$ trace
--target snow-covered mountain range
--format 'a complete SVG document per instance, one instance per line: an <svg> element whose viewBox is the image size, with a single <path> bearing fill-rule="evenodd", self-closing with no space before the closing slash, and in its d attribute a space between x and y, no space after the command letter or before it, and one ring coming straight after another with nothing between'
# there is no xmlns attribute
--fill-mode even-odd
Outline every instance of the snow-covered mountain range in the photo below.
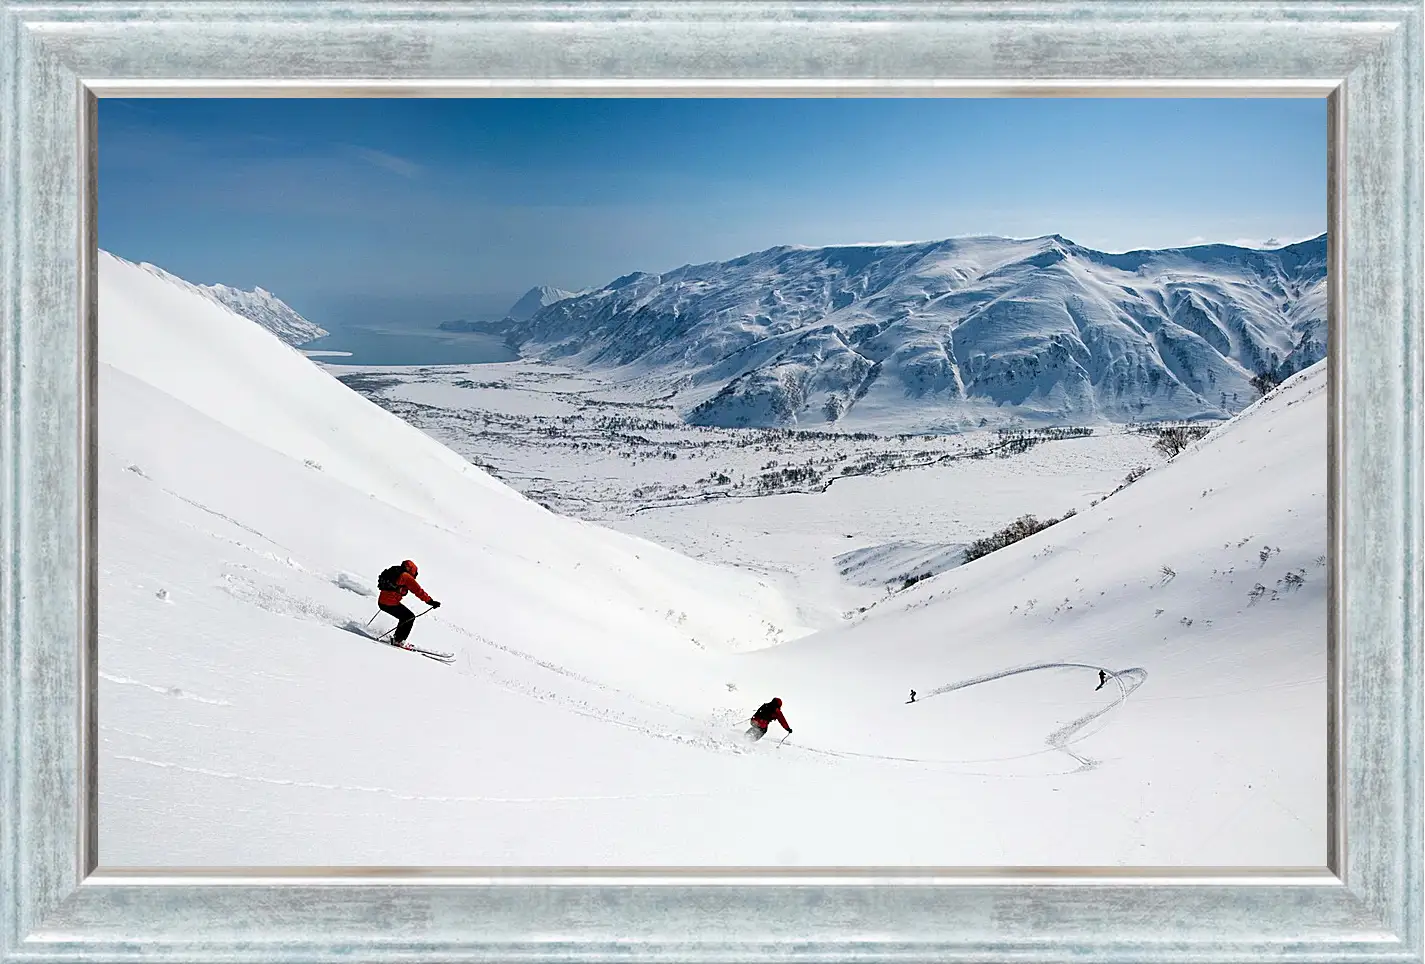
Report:
<svg viewBox="0 0 1425 964"><path fill-rule="evenodd" d="M1326 235L1270 251L1222 245L1109 254L1055 235L1027 240L980 237L921 243L811 248L785 245L725 262L686 266L665 274L631 273L595 290L558 299L506 330L507 340L525 355L609 371L648 394L669 397L691 423L703 425L911 430L947 430L1017 421L1040 424L1224 418L1257 399L1252 377L1266 372L1279 380L1323 358L1326 350Z"/></svg>

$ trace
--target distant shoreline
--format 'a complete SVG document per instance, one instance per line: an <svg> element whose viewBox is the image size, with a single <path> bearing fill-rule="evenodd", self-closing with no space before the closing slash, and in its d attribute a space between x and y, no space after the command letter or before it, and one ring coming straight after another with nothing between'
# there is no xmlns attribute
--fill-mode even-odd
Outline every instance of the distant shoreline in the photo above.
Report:
<svg viewBox="0 0 1425 964"><path fill-rule="evenodd" d="M518 355L507 347L502 338L488 334L455 332L433 329L353 326L297 347L309 358L325 360L328 364L373 367L398 367L432 365L465 365L498 363L518 360Z"/></svg>

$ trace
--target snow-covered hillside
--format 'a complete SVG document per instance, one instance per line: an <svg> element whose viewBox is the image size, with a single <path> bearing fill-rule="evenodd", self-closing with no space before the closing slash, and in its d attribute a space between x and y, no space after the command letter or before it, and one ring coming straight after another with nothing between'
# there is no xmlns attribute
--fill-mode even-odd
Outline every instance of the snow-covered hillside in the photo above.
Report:
<svg viewBox="0 0 1425 964"><path fill-rule="evenodd" d="M777 247L727 262L689 266L661 275L632 273L594 291L556 301L507 331L509 340L528 355L611 371L678 405L692 423L701 425L834 427L885 432L953 430L1017 420L1043 424L1219 418L1240 410L1258 396L1250 383L1256 373L1290 374L1325 356L1325 236L1272 251L1219 245L1107 255L1056 236L1033 239L968 238L925 243L825 248Z"/></svg>
<svg viewBox="0 0 1425 964"><path fill-rule="evenodd" d="M1325 375L1318 364L1192 449L1103 502L1017 545L927 579L845 627L809 635L795 603L751 573L691 560L647 541L549 513L344 386L276 337L187 287L105 255L100 260L100 865L210 865L1321 865L1325 838ZM377 571L405 557L421 563L421 582L444 606L419 620L412 640L457 654L450 667L364 639ZM746 748L736 740L751 709L777 694L796 733Z"/></svg>
<svg viewBox="0 0 1425 964"><path fill-rule="evenodd" d="M1063 726L1051 743L1096 734L1063 749L1081 765L1144 777L1130 792L1158 802L1168 786L1196 801L1233 794L1243 811L1313 831L1324 841L1326 609L1326 373L1324 361L1289 379L1270 396L1109 499L1018 543L919 583L854 624L748 657L768 673L775 689L814 688L819 698L798 720L832 751L943 759L991 758L1008 751L1004 734L1019 731L1018 718L1048 718ZM836 708L886 701L917 688L919 703L868 728ZM1100 705L1084 704L1081 718L1057 703L1096 683L1091 666L1117 674ZM1173 768L1195 775L1189 781L1171 776ZM1036 749L1029 740L1015 746L1027 753Z"/></svg>
<svg viewBox="0 0 1425 964"><path fill-rule="evenodd" d="M508 625L573 652L571 663L599 665L618 654L654 662L667 652L729 651L769 644L802 631L789 604L750 575L689 560L652 543L553 515L348 389L263 329L165 279L104 254L101 258L101 375L106 429L101 441L114 498L105 533L112 536L129 523L166 526L176 517L207 518L210 558L189 558L191 577L206 581L206 597L216 590L254 604L202 631L222 635L271 634L261 623L274 611L316 619L315 632L349 649L353 638L340 630L350 621L363 622L376 610L368 590L380 569L409 557L421 563L432 592L448 606L423 629L439 637L442 622L497 632ZM162 539L128 541L116 536L115 565L126 547L150 564L162 558ZM150 641L189 627L181 619L175 626L151 625L142 635ZM122 593L111 599L106 625L124 625ZM243 565L223 563L230 545L241 545ZM251 570L246 554L276 565ZM168 615L183 592L170 584Z"/></svg>
<svg viewBox="0 0 1425 964"><path fill-rule="evenodd" d="M241 316L262 326L289 345L302 345L326 336L329 332L305 318L276 296L260 287L247 291L222 284L204 285L190 283L152 264L144 263L135 266L173 284L194 292L229 308ZM124 260L105 252L103 257Z"/></svg>

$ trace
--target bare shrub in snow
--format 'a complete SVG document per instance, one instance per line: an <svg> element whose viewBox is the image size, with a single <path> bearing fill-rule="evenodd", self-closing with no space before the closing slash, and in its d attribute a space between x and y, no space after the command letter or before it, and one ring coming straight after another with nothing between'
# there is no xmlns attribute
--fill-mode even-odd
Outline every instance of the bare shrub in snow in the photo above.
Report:
<svg viewBox="0 0 1425 964"><path fill-rule="evenodd" d="M1267 371L1255 375L1251 380L1252 386L1256 389L1260 396L1264 397L1268 394L1280 384L1281 380L1275 372Z"/></svg>
<svg viewBox="0 0 1425 964"><path fill-rule="evenodd" d="M1156 433L1160 436L1153 446L1168 457L1173 458L1195 441L1205 436L1209 430L1207 426L1198 426L1180 425L1161 429Z"/></svg>
<svg viewBox="0 0 1425 964"><path fill-rule="evenodd" d="M1071 510L1060 518L1041 521L1030 515L1022 516L1007 527L973 542L964 550L964 562L969 563L992 552L1022 540L1074 515L1075 511Z"/></svg>

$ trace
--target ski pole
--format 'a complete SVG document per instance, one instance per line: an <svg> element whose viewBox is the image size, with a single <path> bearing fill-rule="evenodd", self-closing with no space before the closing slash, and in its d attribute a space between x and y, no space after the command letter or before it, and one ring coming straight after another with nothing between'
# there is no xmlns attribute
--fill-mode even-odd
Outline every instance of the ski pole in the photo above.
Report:
<svg viewBox="0 0 1425 964"><path fill-rule="evenodd" d="M383 640L387 636L399 629L403 621L398 621L397 625L384 633L377 637L378 641ZM434 610L435 607L431 607L417 614L412 618L411 622Z"/></svg>
<svg viewBox="0 0 1425 964"><path fill-rule="evenodd" d="M398 621L397 625L376 638L380 641L401 627L402 621ZM434 610L435 607L431 607L412 617L411 622Z"/></svg>

